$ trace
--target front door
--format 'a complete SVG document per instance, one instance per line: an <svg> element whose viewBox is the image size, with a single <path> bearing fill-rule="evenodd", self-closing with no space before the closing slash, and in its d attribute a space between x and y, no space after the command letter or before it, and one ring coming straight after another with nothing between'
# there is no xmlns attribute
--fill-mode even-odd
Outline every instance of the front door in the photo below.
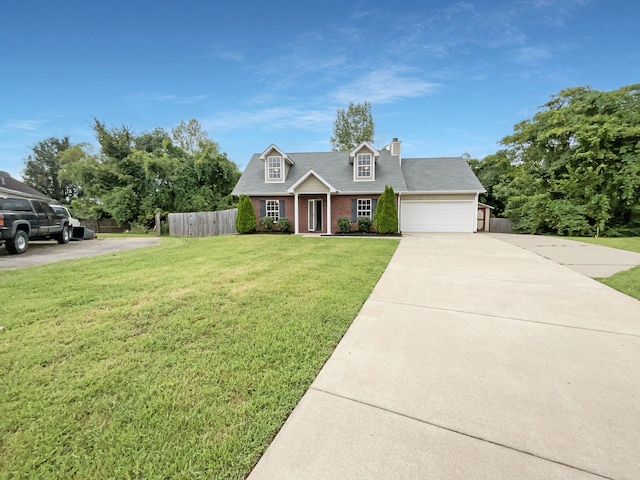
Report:
<svg viewBox="0 0 640 480"><path fill-rule="evenodd" d="M322 231L322 219L323 215L322 208L322 200L318 199L313 199L308 201L308 231Z"/></svg>

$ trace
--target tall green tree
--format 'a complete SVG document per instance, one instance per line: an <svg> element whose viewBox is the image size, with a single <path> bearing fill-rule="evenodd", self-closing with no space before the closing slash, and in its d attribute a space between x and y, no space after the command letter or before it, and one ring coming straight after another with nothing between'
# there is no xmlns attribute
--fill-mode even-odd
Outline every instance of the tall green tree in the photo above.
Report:
<svg viewBox="0 0 640 480"><path fill-rule="evenodd" d="M372 143L375 134L375 130L373 118L371 111L371 104L366 101L363 103L356 103L350 102L347 109L341 109L337 110L337 116L333 128L333 135L330 140L334 151L348 151L352 150L364 141Z"/></svg>
<svg viewBox="0 0 640 480"><path fill-rule="evenodd" d="M393 188L387 185L384 192L378 200L377 206L374 215L373 224L377 231L382 234L394 234L398 232L398 217L395 194Z"/></svg>
<svg viewBox="0 0 640 480"><path fill-rule="evenodd" d="M77 202L84 211L91 210L96 217L109 216L121 222L151 224L156 213L207 211L229 208L232 204L231 192L240 175L238 168L225 154L219 152L217 144L208 138L201 137L189 152L174 143L172 136L161 128L137 134L127 127L107 127L104 123L94 119L94 128L100 147L100 155L90 155L83 151L76 151L66 164L63 172L64 178L73 179L81 188L81 197Z"/></svg>
<svg viewBox="0 0 640 480"><path fill-rule="evenodd" d="M507 154L503 149L496 153L488 156L481 160L467 158L468 163L486 190L486 193L480 195L479 201L495 208L493 213L499 216L503 214L506 206L503 199L497 197L494 193L494 188L502 184L510 182L514 177L516 168L511 162Z"/></svg>
<svg viewBox="0 0 640 480"><path fill-rule="evenodd" d="M564 90L551 98L532 119L516 124L513 134L502 139L507 157L512 164L517 165L513 179L495 187L494 195L505 202L505 212L515 223L518 230L529 233L553 232L558 234L592 235L598 232L610 235L640 233L640 83L607 92L597 91L587 87L578 87Z"/></svg>
<svg viewBox="0 0 640 480"><path fill-rule="evenodd" d="M25 183L52 198L62 202L67 201L75 195L77 187L73 182L59 179L60 165L60 155L70 147L69 137L66 136L60 139L53 137L43 140L35 144L32 148L33 153L28 156L24 161L25 165L23 176Z"/></svg>
<svg viewBox="0 0 640 480"><path fill-rule="evenodd" d="M241 195L239 199L237 216L236 221L236 228L240 234L245 234L255 232L257 226L256 223L256 217L254 208L250 199L248 196Z"/></svg>
<svg viewBox="0 0 640 480"><path fill-rule="evenodd" d="M217 151L218 145L210 140L207 133L196 119L192 119L187 122L182 121L179 125L172 129L172 138L176 146L180 148L188 154L193 154L198 150L202 149L205 144L215 144Z"/></svg>

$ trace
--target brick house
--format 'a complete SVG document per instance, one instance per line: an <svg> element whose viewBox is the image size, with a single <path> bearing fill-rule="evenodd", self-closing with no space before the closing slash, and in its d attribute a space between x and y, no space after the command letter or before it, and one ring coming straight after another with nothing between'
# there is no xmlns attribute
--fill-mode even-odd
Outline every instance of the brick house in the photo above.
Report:
<svg viewBox="0 0 640 480"><path fill-rule="evenodd" d="M273 218L274 222L283 217L289 218L294 226L295 233L313 232L331 234L338 231L337 219L348 216L354 224L359 216L373 217L378 199L388 184L396 193L400 232L473 232L477 230L478 195L485 191L465 160L460 157L432 158L401 158L401 142L394 138L390 145L378 151L366 141L350 152L287 153L273 144L260 154L254 154L233 191L232 195L246 195L250 197L258 220L264 216Z"/></svg>

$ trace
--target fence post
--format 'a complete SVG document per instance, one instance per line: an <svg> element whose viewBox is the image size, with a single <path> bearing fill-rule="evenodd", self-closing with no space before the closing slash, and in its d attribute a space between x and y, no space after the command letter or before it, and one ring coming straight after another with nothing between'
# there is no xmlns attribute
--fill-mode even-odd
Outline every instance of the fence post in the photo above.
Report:
<svg viewBox="0 0 640 480"><path fill-rule="evenodd" d="M156 213L155 216L155 223L154 230L156 233L156 235L160 236L161 234L161 218L160 213Z"/></svg>

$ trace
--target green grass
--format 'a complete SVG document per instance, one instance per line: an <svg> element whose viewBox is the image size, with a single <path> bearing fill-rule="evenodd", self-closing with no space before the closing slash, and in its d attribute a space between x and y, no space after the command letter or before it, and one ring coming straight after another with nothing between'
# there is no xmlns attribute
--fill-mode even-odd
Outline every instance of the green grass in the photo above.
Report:
<svg viewBox="0 0 640 480"><path fill-rule="evenodd" d="M598 279L601 282L613 288L637 299L640 300L640 265L628 270L617 273L610 277ZM573 240L616 248L640 253L640 237L612 238L570 238Z"/></svg>
<svg viewBox="0 0 640 480"><path fill-rule="evenodd" d="M579 237L570 237L568 239L589 243L621 249L640 253L640 237L607 238Z"/></svg>
<svg viewBox="0 0 640 480"><path fill-rule="evenodd" d="M397 240L320 238L251 235L196 239L163 238L160 246L14 271L0 272L4 331L0 331L0 478L76 479L137 478L193 478L238 479L246 476L322 367L377 282L398 244Z"/></svg>

